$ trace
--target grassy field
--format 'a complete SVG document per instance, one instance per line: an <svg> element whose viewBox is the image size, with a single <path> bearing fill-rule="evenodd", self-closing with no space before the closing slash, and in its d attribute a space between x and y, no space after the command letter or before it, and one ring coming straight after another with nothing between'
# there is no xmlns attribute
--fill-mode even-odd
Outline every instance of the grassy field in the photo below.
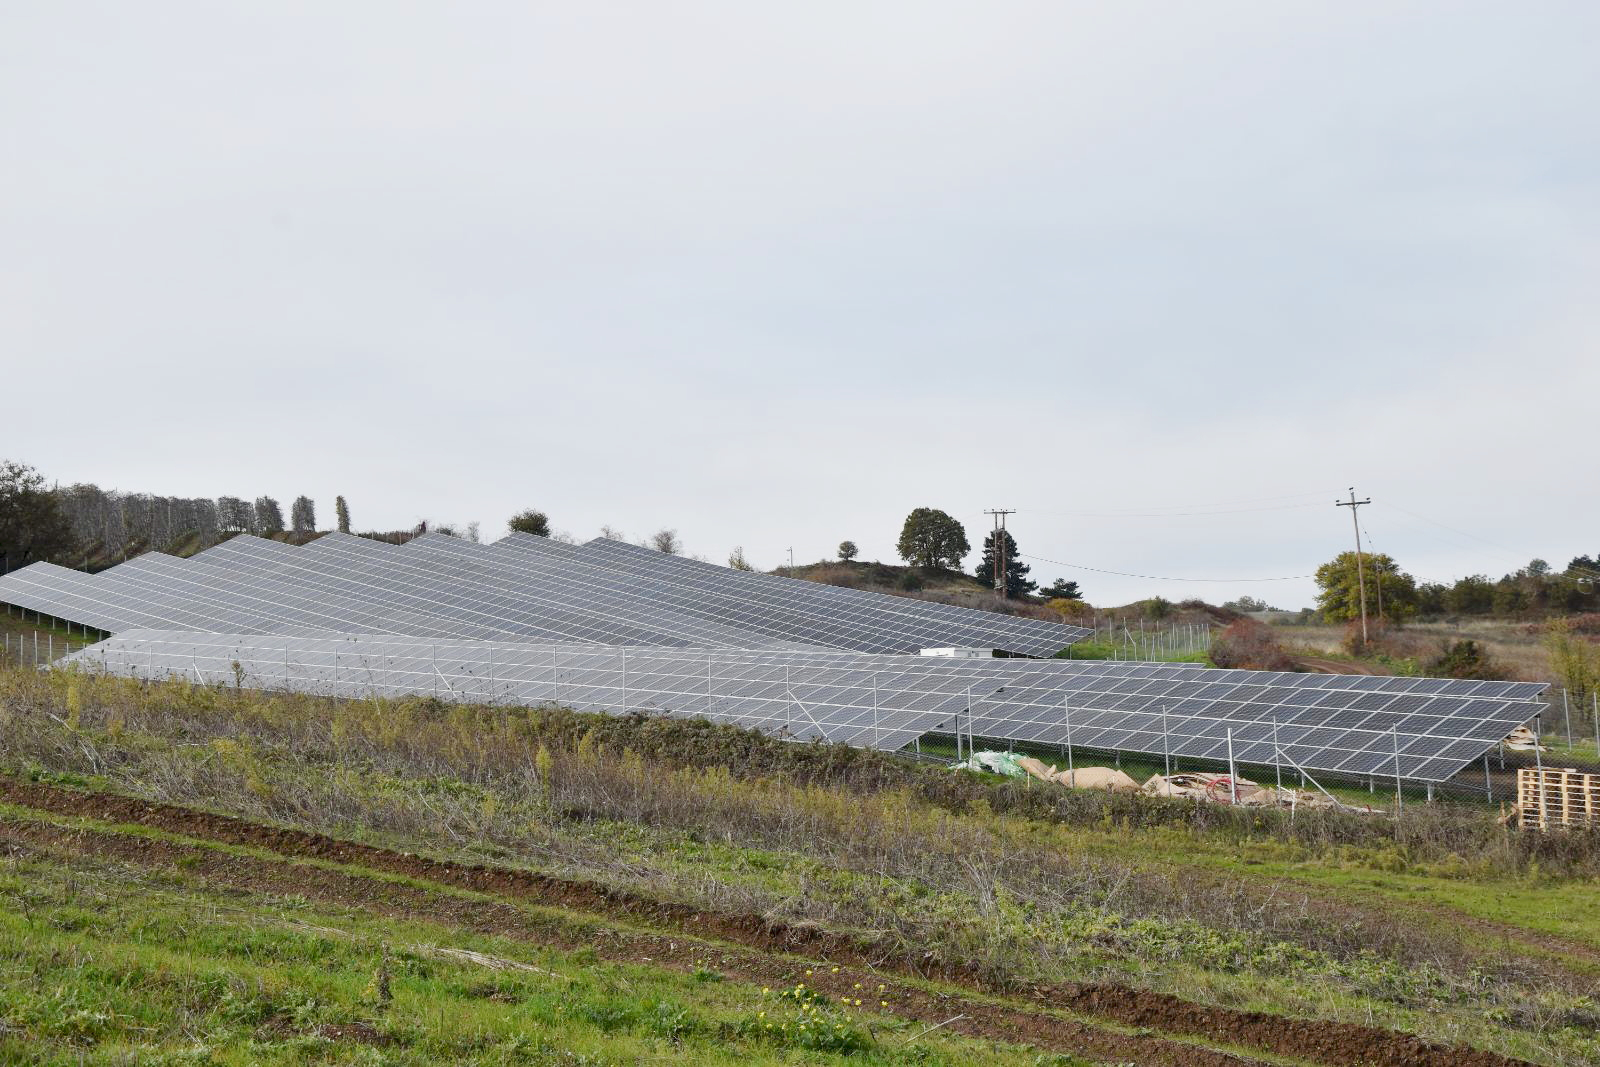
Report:
<svg viewBox="0 0 1600 1067"><path fill-rule="evenodd" d="M302 894L245 890L203 873L217 862L241 864L251 853L206 842L9 809L3 814L14 841L0 863L0 1002L0 1061L11 1063L669 1063L829 1062L861 1058L888 1064L1034 1064L1038 1051L936 1031L887 1012L887 986L849 1003L728 980L716 947L701 945L703 959L688 970L608 959L575 944L586 932L583 918L551 909L528 909L528 922L570 928L566 947L531 944L513 931L479 933L450 922L390 917L370 909L311 900ZM96 834L150 844L176 842L189 850L175 867L153 870L49 843L51 836ZM352 872L377 895L390 888L369 872ZM448 904L471 906L474 895L434 893Z"/></svg>
<svg viewBox="0 0 1600 1067"><path fill-rule="evenodd" d="M1473 1064L1468 1048L1550 1065L1600 1062L1600 921L1590 903L1600 874L1600 843L1593 836L1523 837L1497 829L1484 815L1436 806L1399 820L1222 809L1151 798L1077 794L1033 783L991 781L851 749L788 744L706 724L410 703L349 702L4 671L0 686L0 826L12 850L0 915L13 933L9 971L48 977L9 994L3 1032L16 1049L46 1039L57 1059L135 1049L176 1057L201 1044L220 1062L292 1057L305 1042L349 1059L563 1062L538 1050L577 1047L593 1062L649 1062L701 1041L750 1060L853 1055L876 1061L999 1062L1033 1051L1116 1061L1185 1062L1238 1045L1252 1062L1391 1062L1401 1033L1453 1048L1419 1062ZM886 986L879 1019L830 1007L826 1026L862 1036L830 1050L773 1042L757 1021L805 1007L769 991L828 982L835 966L856 976L828 998ZM239 965L244 989L277 989L263 1009L229 1013L225 927L275 944L330 943L326 968L264 954ZM581 955L616 938L654 938L604 960L644 968L617 978ZM518 1012L485 995L455 1011L466 985L506 980ZM428 945L523 963L571 980L424 951ZM123 796L184 806L180 822L112 802ZM389 944L391 999L369 992ZM201 820L207 810L249 820L250 834ZM173 979L182 996L139 978L162 969L196 978ZM278 827L335 839L307 852ZM936 1035L903 1049L904 1038L960 1014ZM462 879L462 864L489 865L503 874ZM504 888L543 878L525 898ZM164 933L158 913L195 937ZM445 1021L429 1023L423 1005L438 1003ZM287 910L276 898L310 894Z"/></svg>
<svg viewBox="0 0 1600 1067"><path fill-rule="evenodd" d="M1402 655L1392 658L1396 673L1420 673L1425 664L1440 655L1449 644L1461 640L1474 640L1486 649L1496 669L1496 676L1514 680L1556 682L1554 672L1540 634L1530 631L1529 623L1519 621L1484 619L1464 619L1451 622L1441 621L1409 623L1396 633ZM1348 658L1343 644L1346 634L1345 625L1326 625L1276 624L1272 630L1289 652L1330 658Z"/></svg>

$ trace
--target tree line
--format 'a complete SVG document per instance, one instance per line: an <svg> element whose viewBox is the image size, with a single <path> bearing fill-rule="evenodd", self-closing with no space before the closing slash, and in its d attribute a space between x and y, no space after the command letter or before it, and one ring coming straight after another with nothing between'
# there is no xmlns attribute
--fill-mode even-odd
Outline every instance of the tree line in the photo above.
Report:
<svg viewBox="0 0 1600 1067"><path fill-rule="evenodd" d="M1483 574L1468 575L1451 583L1419 582L1387 554L1361 553L1358 566L1357 552L1347 550L1317 569L1318 609L1328 621L1345 621L1360 618L1364 584L1368 617L1397 622L1419 616L1460 615L1515 617L1600 611L1600 566L1593 557L1576 556L1559 572L1543 559L1533 559L1526 566L1495 580Z"/></svg>
<svg viewBox="0 0 1600 1067"><path fill-rule="evenodd" d="M165 550L186 544L208 547L236 533L267 535L289 531L304 534L316 531L316 510L314 500L302 494L291 502L287 520L279 500L267 495L248 500L226 495L212 499L107 490L88 482L54 487L36 470L18 461L0 461L0 570L13 570L43 560L65 564L124 559L140 552ZM350 533L350 512L342 495L334 506L339 530Z"/></svg>

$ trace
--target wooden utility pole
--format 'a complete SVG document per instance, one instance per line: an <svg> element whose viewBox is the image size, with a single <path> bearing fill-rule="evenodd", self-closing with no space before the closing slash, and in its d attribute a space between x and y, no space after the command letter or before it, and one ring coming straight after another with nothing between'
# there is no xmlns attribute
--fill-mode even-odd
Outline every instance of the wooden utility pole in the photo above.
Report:
<svg viewBox="0 0 1600 1067"><path fill-rule="evenodd" d="M1362 637L1363 647L1368 643L1368 631L1364 584L1364 571L1361 548L1359 523L1356 516L1359 506L1372 503L1370 499L1356 501L1353 487L1350 488L1350 501L1336 501L1336 506L1350 506L1356 541L1356 551L1358 574L1358 586L1360 601L1360 615L1362 627Z"/></svg>
<svg viewBox="0 0 1600 1067"><path fill-rule="evenodd" d="M1002 596L1006 596L1008 587L1007 579L1008 573L1005 552L1005 516L1016 513L1014 509L994 509L983 512L995 517L994 536L994 578L994 589Z"/></svg>

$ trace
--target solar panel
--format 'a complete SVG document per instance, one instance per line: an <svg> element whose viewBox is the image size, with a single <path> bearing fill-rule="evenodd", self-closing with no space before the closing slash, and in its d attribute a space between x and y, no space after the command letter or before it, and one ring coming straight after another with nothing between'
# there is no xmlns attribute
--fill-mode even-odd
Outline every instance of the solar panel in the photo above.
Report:
<svg viewBox="0 0 1600 1067"><path fill-rule="evenodd" d="M896 749L952 720L975 689L972 680L939 672L871 670L854 657L776 663L704 649L689 656L659 649L509 642L418 641L379 636L298 637L133 630L61 660L136 678L186 677L196 682L288 689L342 697L434 696L442 700L525 705L551 703L587 710L699 717L761 730L787 739L836 741L861 747Z"/></svg>
<svg viewBox="0 0 1600 1067"><path fill-rule="evenodd" d="M927 647L992 647L1018 654L1048 656L1091 632L1083 628L903 597L727 568L602 538L587 543L577 550L545 538L514 534L495 544L496 549L554 556L568 562L576 560L635 578L651 578L712 600L741 606L747 622L784 618L788 627L782 637L873 652L914 652ZM878 631L899 635L895 640L869 639L861 635Z"/></svg>
<svg viewBox="0 0 1600 1067"><path fill-rule="evenodd" d="M1219 761L1226 758L1231 730L1235 760L1343 774L1397 774L1410 780L1441 781L1457 773L1529 717L1526 701L1433 694L1390 697L1406 706L1364 711L1347 705L1366 696L1362 689L1325 690L1348 699L1321 707L1281 704L1257 697L1266 687L1206 682L1206 675L1153 664L1103 661L955 660L803 650L628 649L543 643L431 641L376 635L330 638L135 632L89 648L79 658L125 674L169 673L187 663L197 681L233 680L232 662L243 664L250 684L307 689L336 696L429 694L490 703L560 703L584 709L698 715L776 731L781 719L784 736L821 737L862 745L876 707L871 747L898 747L929 731L964 731L983 738ZM886 720L884 711L938 713L934 718ZM1330 683L1307 674L1318 691ZM930 705L924 698L932 692L944 698Z"/></svg>

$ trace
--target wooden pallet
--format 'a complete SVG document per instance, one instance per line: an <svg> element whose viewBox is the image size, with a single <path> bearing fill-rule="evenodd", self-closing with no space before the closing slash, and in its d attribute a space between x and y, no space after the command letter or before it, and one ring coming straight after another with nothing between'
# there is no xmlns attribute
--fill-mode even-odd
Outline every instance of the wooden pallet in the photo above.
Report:
<svg viewBox="0 0 1600 1067"><path fill-rule="evenodd" d="M1600 827L1600 774L1584 773L1571 768L1519 768L1517 774L1517 825L1527 829L1544 829L1568 827Z"/></svg>

